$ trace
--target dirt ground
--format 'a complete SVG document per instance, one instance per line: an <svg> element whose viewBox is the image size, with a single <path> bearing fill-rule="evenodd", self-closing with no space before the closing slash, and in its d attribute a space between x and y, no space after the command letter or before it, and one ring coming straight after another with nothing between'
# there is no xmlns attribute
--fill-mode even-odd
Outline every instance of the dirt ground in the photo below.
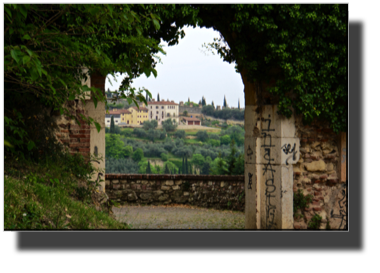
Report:
<svg viewBox="0 0 380 273"><path fill-rule="evenodd" d="M195 207L187 205L170 205L166 206L129 206L115 207L113 210L114 214L119 221L125 222L130 225L132 229L235 229L244 229L245 217L243 212L229 211L225 211L210 209Z"/></svg>

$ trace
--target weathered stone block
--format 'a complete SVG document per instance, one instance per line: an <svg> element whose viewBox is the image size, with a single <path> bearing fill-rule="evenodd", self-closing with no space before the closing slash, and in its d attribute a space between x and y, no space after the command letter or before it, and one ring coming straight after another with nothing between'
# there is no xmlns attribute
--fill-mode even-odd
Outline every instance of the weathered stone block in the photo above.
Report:
<svg viewBox="0 0 380 273"><path fill-rule="evenodd" d="M326 165L324 161L322 160L318 160L320 161L314 161L310 163L306 163L305 166L308 171L316 172L319 171L325 171L326 169Z"/></svg>
<svg viewBox="0 0 380 273"><path fill-rule="evenodd" d="M116 180L112 180L113 185L114 184L118 184L119 182L119 180L115 179Z"/></svg>
<svg viewBox="0 0 380 273"><path fill-rule="evenodd" d="M158 197L159 202L160 201L163 201L168 199L169 197L169 195L167 194L165 194Z"/></svg>
<svg viewBox="0 0 380 273"><path fill-rule="evenodd" d="M166 190L164 191L169 190L172 188L169 186L168 186L163 185L162 187L161 185L161 190Z"/></svg>
<svg viewBox="0 0 380 273"><path fill-rule="evenodd" d="M177 185L176 185L172 186L173 191L174 190L177 190L181 188Z"/></svg>
<svg viewBox="0 0 380 273"><path fill-rule="evenodd" d="M152 194L150 193L142 193L141 195L140 193L140 198L143 200L147 200L151 198Z"/></svg>
<svg viewBox="0 0 380 273"><path fill-rule="evenodd" d="M174 185L174 182L172 181L167 181L166 180L165 185L170 186Z"/></svg>

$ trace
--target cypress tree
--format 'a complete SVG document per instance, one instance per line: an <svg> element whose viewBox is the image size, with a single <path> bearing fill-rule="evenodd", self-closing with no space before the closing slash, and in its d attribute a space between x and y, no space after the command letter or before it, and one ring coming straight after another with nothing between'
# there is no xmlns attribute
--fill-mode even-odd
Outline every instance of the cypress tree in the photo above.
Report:
<svg viewBox="0 0 380 273"><path fill-rule="evenodd" d="M188 103L190 103L190 98L188 98Z"/></svg>
<svg viewBox="0 0 380 273"><path fill-rule="evenodd" d="M166 163L164 173L166 174L170 174L170 172L168 168L168 166Z"/></svg>
<svg viewBox="0 0 380 273"><path fill-rule="evenodd" d="M226 107L227 107L226 98L224 95L224 102L223 106Z"/></svg>
<svg viewBox="0 0 380 273"><path fill-rule="evenodd" d="M157 101L160 101L160 97L158 92L157 97Z"/></svg>
<svg viewBox="0 0 380 273"><path fill-rule="evenodd" d="M148 160L148 165L146 169L146 174L151 174L151 170L150 163Z"/></svg>
<svg viewBox="0 0 380 273"><path fill-rule="evenodd" d="M182 166L182 174L185 174L185 162L183 157Z"/></svg>
<svg viewBox="0 0 380 273"><path fill-rule="evenodd" d="M114 117L112 114L111 119L110 132L112 135L115 131Z"/></svg>
<svg viewBox="0 0 380 273"><path fill-rule="evenodd" d="M240 98L238 101L238 108L240 111Z"/></svg>
<svg viewBox="0 0 380 273"><path fill-rule="evenodd" d="M189 174L189 170L188 165L187 156L185 159L185 173L188 174Z"/></svg>
<svg viewBox="0 0 380 273"><path fill-rule="evenodd" d="M212 105L215 110L215 106L213 101L212 100Z"/></svg>
<svg viewBox="0 0 380 273"><path fill-rule="evenodd" d="M206 101L204 97L203 96L202 106L208 105L206 103Z"/></svg>

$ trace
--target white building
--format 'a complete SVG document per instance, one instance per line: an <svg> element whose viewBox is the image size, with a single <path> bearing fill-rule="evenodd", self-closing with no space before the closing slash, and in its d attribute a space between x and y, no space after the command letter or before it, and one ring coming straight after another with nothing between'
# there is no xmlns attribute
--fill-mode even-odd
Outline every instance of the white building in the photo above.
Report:
<svg viewBox="0 0 380 273"><path fill-rule="evenodd" d="M111 123L111 118L113 115L114 119L114 124L117 125L120 123L120 113L112 113L110 110L110 114L106 114L105 121L105 125L106 127L110 127Z"/></svg>
<svg viewBox="0 0 380 273"><path fill-rule="evenodd" d="M157 120L159 126L160 125L161 125L164 120L169 119L175 120L178 125L179 121L179 105L173 101L171 101L167 100L167 101L164 100L157 102L153 100L149 102L148 103L148 111L149 121L153 120Z"/></svg>

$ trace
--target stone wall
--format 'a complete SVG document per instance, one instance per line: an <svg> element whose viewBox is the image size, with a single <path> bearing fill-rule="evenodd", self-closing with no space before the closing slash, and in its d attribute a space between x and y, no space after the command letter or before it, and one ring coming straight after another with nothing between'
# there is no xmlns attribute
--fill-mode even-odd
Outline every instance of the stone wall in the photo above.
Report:
<svg viewBox="0 0 380 273"><path fill-rule="evenodd" d="M121 203L130 205L137 204L163 205L172 203L177 204L186 204L217 209L231 209L240 211L244 211L245 204L244 187L244 176L221 176L199 175L150 175L112 174L105 174L105 189L110 199Z"/></svg>
<svg viewBox="0 0 380 273"><path fill-rule="evenodd" d="M181 114L185 111L187 111L190 115L190 113L201 114L202 112L202 108L195 107L185 106L181 106L180 104L179 109L179 114Z"/></svg>
<svg viewBox="0 0 380 273"><path fill-rule="evenodd" d="M346 219L347 204L346 199L347 191L345 178L341 180L340 169L341 162L340 157L340 135L334 133L328 126L328 124L321 122L314 122L308 126L303 125L300 117L296 117L296 134L300 139L300 159L293 169L294 180L293 189L295 194L300 188L305 195L310 194L313 196L313 200L304 213L297 211L305 217L301 218L294 218L294 229L306 229L311 218L316 214L320 215L322 219L321 229L326 229L328 220L331 229L345 229L347 224Z"/></svg>

